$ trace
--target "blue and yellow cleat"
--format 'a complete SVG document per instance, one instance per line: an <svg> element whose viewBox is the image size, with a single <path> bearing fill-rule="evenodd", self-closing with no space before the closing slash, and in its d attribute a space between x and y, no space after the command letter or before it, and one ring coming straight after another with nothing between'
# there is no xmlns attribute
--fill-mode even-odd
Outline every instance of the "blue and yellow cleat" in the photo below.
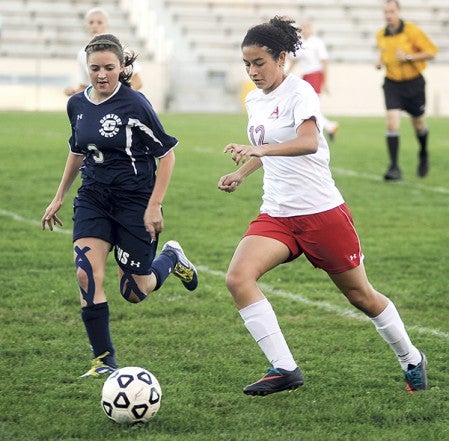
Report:
<svg viewBox="0 0 449 441"><path fill-rule="evenodd" d="M113 357L111 357L109 352L105 352L92 360L92 367L84 374L79 377L82 378L90 378L88 377L97 378L103 376L108 376L112 373L116 371L118 367L115 363ZM111 364L114 364L114 366L107 364L104 359L109 358L108 362Z"/></svg>
<svg viewBox="0 0 449 441"><path fill-rule="evenodd" d="M195 267L188 259L184 253L182 248L177 241L171 240L166 243L163 247L161 253L168 252L175 254L177 258L177 262L173 270L173 275L180 279L183 284L187 290L192 291L196 289L198 285L198 275L197 271Z"/></svg>

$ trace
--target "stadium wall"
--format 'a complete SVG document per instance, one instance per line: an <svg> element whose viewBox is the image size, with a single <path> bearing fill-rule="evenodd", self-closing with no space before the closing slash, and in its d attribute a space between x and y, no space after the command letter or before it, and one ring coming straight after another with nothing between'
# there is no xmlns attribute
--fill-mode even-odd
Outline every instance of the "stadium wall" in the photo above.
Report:
<svg viewBox="0 0 449 441"><path fill-rule="evenodd" d="M73 60L39 59L9 59L0 67L0 110L49 111L65 110L67 99L63 92L66 86L75 82L75 66ZM325 114L346 116L379 116L385 114L381 88L384 74L376 70L372 64L333 64L330 69L330 94L322 96L322 107ZM179 101L183 103L182 108L167 107L170 94L173 90L168 67L165 63L151 62L142 62L142 74L144 81L143 93L148 97L157 111L209 112L210 108L203 98L195 100L195 96L201 97L202 84L192 82L188 98ZM448 65L431 64L426 71L428 105L426 113L430 116L449 116L449 85L447 81ZM222 105L220 107L220 97L215 97L214 112L238 112L242 110L241 93L245 80L241 63L234 66L229 66L230 84L223 91Z"/></svg>
<svg viewBox="0 0 449 441"><path fill-rule="evenodd" d="M382 87L385 72L376 70L373 64L356 64L352 65L342 64L334 64L329 67L330 73L330 94L323 94L321 102L324 113L329 115L368 116L384 115L385 110ZM442 64L430 64L424 74L426 81L427 103L426 113L430 116L449 116L449 85L447 81L449 66Z"/></svg>
<svg viewBox="0 0 449 441"><path fill-rule="evenodd" d="M56 111L65 110L68 97L63 92L68 85L76 85L76 60L44 59L20 59L8 58L0 66L0 110L49 111ZM158 63L139 61L144 79L144 87L141 91L148 97L157 111L161 111L165 109L166 90L167 67L166 63Z"/></svg>

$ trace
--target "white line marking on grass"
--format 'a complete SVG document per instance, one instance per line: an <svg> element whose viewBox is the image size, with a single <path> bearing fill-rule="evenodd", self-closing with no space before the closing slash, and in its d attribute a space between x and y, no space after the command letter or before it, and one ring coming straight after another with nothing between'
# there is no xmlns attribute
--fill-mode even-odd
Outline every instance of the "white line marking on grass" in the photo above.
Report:
<svg viewBox="0 0 449 441"><path fill-rule="evenodd" d="M260 283L259 286L265 293L284 298L310 306L316 307L322 310L360 321L365 321L369 319L363 314L354 309L348 309L337 306L327 302L311 300L300 294L294 293L274 288L266 283ZM449 340L449 333L419 326L407 326L408 329L412 329L421 334L426 335L431 335L442 339ZM40 222L35 220L27 219L18 214L6 210L0 209L0 216L8 217L20 222L35 226L41 226ZM197 270L225 280L225 272L211 269L206 266L201 265L197 265ZM55 228L54 232L65 234L72 234L71 230Z"/></svg>
<svg viewBox="0 0 449 441"><path fill-rule="evenodd" d="M379 182L383 182L383 178L377 175L370 174L366 173L361 173L353 170L349 170L338 168L332 168L332 170L335 175L348 176L353 177ZM425 191L444 194L449 194L449 188L445 187L434 187L426 185L404 181L394 182L393 186L394 185L399 185L414 188Z"/></svg>
<svg viewBox="0 0 449 441"><path fill-rule="evenodd" d="M310 306L316 307L325 311L360 321L369 321L368 317L355 309L347 309L327 302L311 300L300 294L294 293L274 288L266 283L259 283L259 286L265 293L284 298ZM417 332L424 335L431 335L442 339L449 340L449 333L419 326L406 326L410 330L412 329ZM197 269L205 273L225 279L225 272L210 269L209 267L198 265Z"/></svg>
<svg viewBox="0 0 449 441"><path fill-rule="evenodd" d="M37 226L41 227L41 222L36 220L30 219L25 218L18 214L6 210L0 209L0 216L3 216L8 217L16 221L24 223L30 225ZM53 231L58 233L67 234L72 234L72 231L70 230L63 229L58 227L54 227Z"/></svg>

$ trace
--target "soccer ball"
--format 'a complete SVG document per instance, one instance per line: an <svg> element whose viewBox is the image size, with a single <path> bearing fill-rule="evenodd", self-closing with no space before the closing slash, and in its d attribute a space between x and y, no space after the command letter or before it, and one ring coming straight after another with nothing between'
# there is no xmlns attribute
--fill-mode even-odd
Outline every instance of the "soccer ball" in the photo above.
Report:
<svg viewBox="0 0 449 441"><path fill-rule="evenodd" d="M102 391L101 405L107 417L118 423L123 424L146 423L155 416L161 406L162 392L159 383L155 376L147 370L140 367L124 367L111 374L106 380L103 386Z"/></svg>

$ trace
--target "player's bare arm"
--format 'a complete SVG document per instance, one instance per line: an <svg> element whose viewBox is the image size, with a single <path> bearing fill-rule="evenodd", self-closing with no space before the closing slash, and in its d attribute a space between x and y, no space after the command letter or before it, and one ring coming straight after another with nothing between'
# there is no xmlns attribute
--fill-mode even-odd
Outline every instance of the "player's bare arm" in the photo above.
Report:
<svg viewBox="0 0 449 441"><path fill-rule="evenodd" d="M408 53L402 50L398 49L396 52L396 56L398 60L405 63L409 62L420 61L429 61L433 59L435 54L431 54L426 52L420 51L412 53Z"/></svg>
<svg viewBox="0 0 449 441"><path fill-rule="evenodd" d="M62 206L64 198L77 176L79 172L79 168L81 167L84 157L83 155L77 155L70 152L68 155L62 178L61 179L58 189L52 201L46 209L41 221L42 230L45 230L47 226L52 232L55 225L63 226L62 222L56 214Z"/></svg>
<svg viewBox="0 0 449 441"><path fill-rule="evenodd" d="M156 240L156 234L162 231L163 227L162 204L168 188L175 163L175 155L173 150L163 157L159 159L158 171L157 174L154 188L144 215L144 222L146 230L150 233L152 241Z"/></svg>
<svg viewBox="0 0 449 441"><path fill-rule="evenodd" d="M275 144L266 144L259 146L252 146L237 144L230 144L225 147L224 152L230 152L233 160L237 165L243 164L251 157L276 156L297 156L311 154L317 152L319 141L319 134L314 117L303 122L298 128L297 133L297 137L286 142Z"/></svg>

